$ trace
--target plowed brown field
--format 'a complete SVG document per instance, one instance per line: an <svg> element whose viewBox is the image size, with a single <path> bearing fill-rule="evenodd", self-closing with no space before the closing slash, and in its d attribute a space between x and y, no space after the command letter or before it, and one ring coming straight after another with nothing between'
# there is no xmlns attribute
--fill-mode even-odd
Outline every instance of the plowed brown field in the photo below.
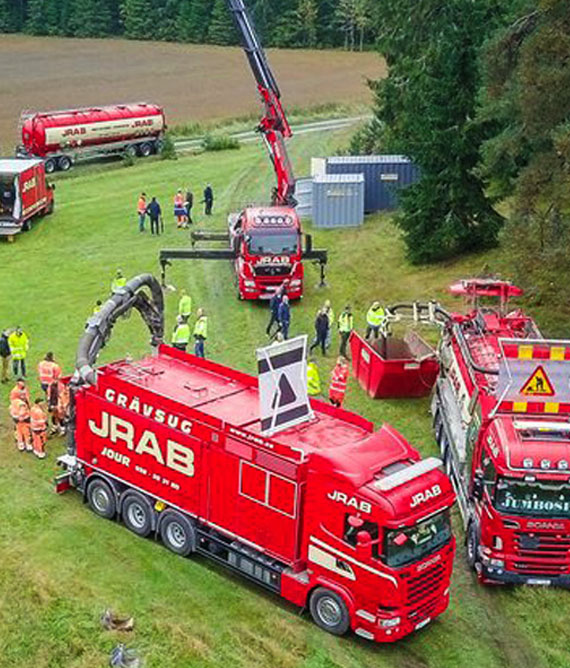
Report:
<svg viewBox="0 0 570 668"><path fill-rule="evenodd" d="M0 154L10 154L17 139L17 122L22 109L43 110L146 100L164 105L170 125L240 115L259 109L258 100L248 65L240 48L115 40L43 38L18 35L0 35ZM280 85L286 105L307 106L325 102L367 102L371 97L364 80L368 77L379 78L385 71L383 61L374 53L349 53L337 51L269 50L268 56Z"/></svg>

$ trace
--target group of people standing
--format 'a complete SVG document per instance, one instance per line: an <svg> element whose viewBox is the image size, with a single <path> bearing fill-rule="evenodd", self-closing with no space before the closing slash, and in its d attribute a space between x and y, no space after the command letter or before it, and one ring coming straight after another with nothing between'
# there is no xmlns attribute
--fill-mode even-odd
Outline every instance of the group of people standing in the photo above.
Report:
<svg viewBox="0 0 570 668"><path fill-rule="evenodd" d="M148 203L146 193L142 192L139 197L137 205L137 215L139 232L145 232L145 227L146 217L148 216L150 224L150 230L152 235L159 235L164 232L164 222L162 210L160 203L154 195ZM184 193L182 189L178 190L174 197L173 206L173 213L178 229L184 229L193 223L192 216L192 211L194 204L194 195L189 186ZM208 216L212 214L214 199L213 187L208 183L203 192L203 198L200 202L204 204L204 214Z"/></svg>
<svg viewBox="0 0 570 668"><path fill-rule="evenodd" d="M331 403L339 408L343 403L349 376L348 357L348 345L351 333L354 328L354 318L350 304L347 304L339 315L336 323L339 335L339 356L332 372L328 395ZM278 341L288 339L291 320L291 310L287 294L288 282L286 279L275 292L270 301L270 319L265 332L271 338ZM330 300L326 300L322 307L318 309L314 323L315 335L309 348L310 356L316 348L320 348L324 357L331 345L332 333L335 322L335 315ZM387 313L378 301L374 301L366 313L366 339L378 339L380 335L387 335ZM315 358L311 356L307 367L308 394L315 396L322 393L321 383L318 366Z"/></svg>
<svg viewBox="0 0 570 668"><path fill-rule="evenodd" d="M69 405L69 391L67 385L61 381L61 368L57 363L52 352L48 352L45 357L38 365L38 378L44 397L37 397L32 404L28 386L24 377L19 377L10 393L10 402L9 411L14 424L14 436L17 449L22 452L32 452L37 458L42 459L46 457L45 448L48 436L48 422L51 415L51 434L65 433L65 426Z"/></svg>
<svg viewBox="0 0 570 668"><path fill-rule="evenodd" d="M208 319L204 309L200 307L196 313L196 319L192 330L189 323L192 312L192 301L191 296L182 289L178 307L178 313L176 321L176 325L174 329L171 342L174 347L185 352L193 336L194 340L194 354L199 357L205 358L205 343L208 337Z"/></svg>

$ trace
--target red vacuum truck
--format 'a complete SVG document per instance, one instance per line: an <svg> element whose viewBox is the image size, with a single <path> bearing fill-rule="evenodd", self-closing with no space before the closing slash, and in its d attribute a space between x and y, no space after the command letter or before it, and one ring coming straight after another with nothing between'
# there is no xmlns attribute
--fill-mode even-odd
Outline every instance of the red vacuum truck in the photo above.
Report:
<svg viewBox="0 0 570 668"><path fill-rule="evenodd" d="M18 233L29 229L34 219L51 213L54 208L54 186L46 182L44 165L42 159L0 158L0 236L5 236L9 238Z"/></svg>
<svg viewBox="0 0 570 668"><path fill-rule="evenodd" d="M90 319L78 349L77 370L71 382L72 398L68 452L58 460L65 470L58 480L58 491L74 486L98 516L119 519L138 536L157 536L168 549L182 556L203 555L301 607L308 608L316 624L337 636L351 629L359 636L379 642L392 642L422 627L447 608L455 543L449 520L455 494L436 457L423 460L397 431L386 425L374 433L373 424L359 416L312 399L310 421L287 427L270 437L261 431L258 379L232 369L161 344L163 329L161 288L148 274L132 280ZM94 369L94 361L114 322L135 306L150 327L155 352L139 361L123 360ZM295 360L274 361L276 369Z"/></svg>
<svg viewBox="0 0 570 668"><path fill-rule="evenodd" d="M534 321L519 310L508 310L509 298L523 294L522 290L505 281L490 279L463 280L451 287L451 293L469 298L472 306L467 314L452 313L444 329L439 349L441 369L432 402L435 434L447 469L454 482L466 530L467 558L482 583L501 583L570 586L570 341L550 341L543 339Z"/></svg>
<svg viewBox="0 0 570 668"><path fill-rule="evenodd" d="M145 103L108 106L23 114L20 121L22 145L17 148L17 155L25 157L41 157L45 162L46 173L51 173L57 170L68 171L76 161L112 155L128 155L146 157L159 151L166 126L164 111L161 106Z"/></svg>
<svg viewBox="0 0 570 668"><path fill-rule="evenodd" d="M228 232L197 231L192 233L192 246L198 241L218 241L226 243L226 248L210 249L163 249L159 256L162 272L162 281L164 286L166 269L174 259L204 259L229 260L233 263L237 279L237 293L239 298L248 300L269 299L283 282L288 280L288 297L294 300L303 296L304 260L313 260L320 265L320 286L324 285L324 269L327 262L327 250L313 249L311 236L307 234L304 247L300 220L295 208L295 179L284 141L293 135L281 103L281 94L258 37L252 20L242 0L226 0L239 34L266 111L257 129L263 137L273 165L277 181L273 192L272 205L264 207L248 207L239 213L231 213L228 220Z"/></svg>

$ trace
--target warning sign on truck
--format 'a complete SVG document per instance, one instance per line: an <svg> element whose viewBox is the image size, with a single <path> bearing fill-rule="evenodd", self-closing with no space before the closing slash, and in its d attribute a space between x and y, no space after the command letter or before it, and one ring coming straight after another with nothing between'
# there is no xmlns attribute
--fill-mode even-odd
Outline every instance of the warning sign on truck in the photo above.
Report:
<svg viewBox="0 0 570 668"><path fill-rule="evenodd" d="M501 350L496 395L498 399L497 410L522 413L547 413L551 414L570 413L570 341L560 341L517 339L503 339L499 341Z"/></svg>

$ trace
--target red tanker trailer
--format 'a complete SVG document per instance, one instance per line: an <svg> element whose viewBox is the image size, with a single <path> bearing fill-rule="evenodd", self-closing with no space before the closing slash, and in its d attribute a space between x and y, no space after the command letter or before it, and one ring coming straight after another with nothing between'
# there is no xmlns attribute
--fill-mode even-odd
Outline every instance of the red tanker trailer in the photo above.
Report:
<svg viewBox="0 0 570 668"><path fill-rule="evenodd" d="M164 111L160 106L144 103L128 104L28 114L23 114L20 121L22 145L18 147L17 154L23 157L39 157L45 159L45 169L48 174L56 170L68 171L73 163L80 160L110 155L128 155L146 157L159 151L166 126Z"/></svg>

